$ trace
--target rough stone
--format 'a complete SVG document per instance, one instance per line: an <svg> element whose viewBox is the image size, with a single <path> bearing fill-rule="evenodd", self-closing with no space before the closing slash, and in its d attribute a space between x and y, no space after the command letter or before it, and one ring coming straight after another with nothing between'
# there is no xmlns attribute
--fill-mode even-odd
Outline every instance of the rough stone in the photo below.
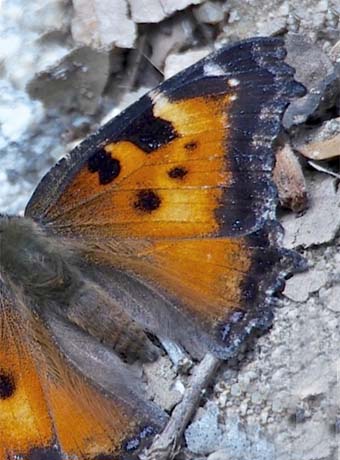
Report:
<svg viewBox="0 0 340 460"><path fill-rule="evenodd" d="M297 140L295 142L296 149L307 158L315 160L322 160L340 156L340 118L335 118L325 122L321 127L306 135L302 136Z"/></svg>
<svg viewBox="0 0 340 460"><path fill-rule="evenodd" d="M297 246L308 247L314 245L319 245L331 241L335 236L340 227L340 190L336 189L335 183L334 179L319 174L312 182L309 187L310 195L310 208L303 216L296 217L289 215L284 217L282 221L285 231L284 245L288 247L299 247Z"/></svg>
<svg viewBox="0 0 340 460"><path fill-rule="evenodd" d="M204 23L211 24L217 24L223 21L225 14L222 7L221 3L208 0L194 10L194 15L197 21Z"/></svg>
<svg viewBox="0 0 340 460"><path fill-rule="evenodd" d="M170 15L177 11L178 11L182 10L190 5L196 5L201 3L205 0L160 0L161 3L163 8L167 15Z"/></svg>
<svg viewBox="0 0 340 460"><path fill-rule="evenodd" d="M132 18L135 22L140 23L152 23L159 22L171 15L175 12L182 10L192 4L198 4L203 0L128 0L130 5L131 12Z"/></svg>
<svg viewBox="0 0 340 460"><path fill-rule="evenodd" d="M179 384L176 385L176 374L170 362L167 358L161 357L157 362L148 364L144 366L145 373L147 377L148 384L147 391L149 395L153 398L155 402L168 411L172 410L175 405L179 403L182 398L182 392L178 390L181 388Z"/></svg>
<svg viewBox="0 0 340 460"><path fill-rule="evenodd" d="M324 269L321 265L320 267L310 270L304 273L297 274L286 282L286 286L284 291L284 295L293 300L297 302L304 302L307 300L311 293L317 292L327 281L327 275Z"/></svg>
<svg viewBox="0 0 340 460"><path fill-rule="evenodd" d="M72 34L74 39L78 44L101 49L109 49L115 46L125 48L129 48L133 47L136 36L136 27L134 22L129 18L128 9L128 5L126 0L73 0L74 14L72 21Z"/></svg>
<svg viewBox="0 0 340 460"><path fill-rule="evenodd" d="M275 17L275 15L270 15L273 16L264 21L260 21L257 25L258 29L265 35L271 36L273 35L277 35L283 33L287 28L287 18L285 17Z"/></svg>
<svg viewBox="0 0 340 460"><path fill-rule="evenodd" d="M218 449L222 441L222 431L218 424L218 418L219 412L217 406L214 404L208 404L205 409L201 409L201 414L196 416L195 420L188 427L185 432L185 439L189 450L195 454L208 454L213 452Z"/></svg>
<svg viewBox="0 0 340 460"><path fill-rule="evenodd" d="M297 124L303 123L311 116L317 117L319 113L334 105L340 91L338 78L335 72L332 62L324 52L316 45L302 36L297 34L288 34L286 41L286 46L288 53L286 61L296 69L296 80L303 83L308 90L307 94L303 97L297 99L291 103L284 114L283 123L284 127L288 129ZM301 55L305 57L301 61Z"/></svg>
<svg viewBox="0 0 340 460"><path fill-rule="evenodd" d="M162 5L161 0L129 0L130 7L132 20L138 23L156 23L162 21L167 15Z"/></svg>
<svg viewBox="0 0 340 460"><path fill-rule="evenodd" d="M209 455L207 460L236 460L235 457L231 457L230 454L227 449L221 449L223 450L219 450Z"/></svg>
<svg viewBox="0 0 340 460"><path fill-rule="evenodd" d="M170 54L167 58L165 63L164 74L165 78L169 78L184 69L195 63L201 59L208 55L211 50L205 48L203 49L189 51L185 53L177 54Z"/></svg>
<svg viewBox="0 0 340 460"><path fill-rule="evenodd" d="M329 54L331 59L335 62L339 63L340 61L340 39L331 49Z"/></svg>
<svg viewBox="0 0 340 460"><path fill-rule="evenodd" d="M97 110L100 99L108 79L110 67L110 59L108 53L99 51L86 47L82 47L71 52L54 65L47 70L36 75L27 87L29 93L33 99L38 99L44 102L45 107L57 107L65 110L76 109L83 113L93 114Z"/></svg>
<svg viewBox="0 0 340 460"><path fill-rule="evenodd" d="M38 72L43 70L67 54L70 48L66 40L61 38L69 26L69 8L63 0L33 0L29 2L22 0L13 1L9 0L4 0L1 4L0 27L0 50L1 72L5 79L18 90L25 90L26 83Z"/></svg>
<svg viewBox="0 0 340 460"><path fill-rule="evenodd" d="M194 22L185 15L178 18L169 20L164 23L161 23L157 29L150 31L150 41L152 49L150 60L158 69L163 69L166 59L169 55L178 53L181 48L191 46L192 38L194 31ZM172 23L170 28L168 22Z"/></svg>
<svg viewBox="0 0 340 460"><path fill-rule="evenodd" d="M331 288L320 291L320 298L321 302L325 305L325 307L336 313L340 313L340 284L335 286ZM340 263L339 265L339 273L340 271Z"/></svg>

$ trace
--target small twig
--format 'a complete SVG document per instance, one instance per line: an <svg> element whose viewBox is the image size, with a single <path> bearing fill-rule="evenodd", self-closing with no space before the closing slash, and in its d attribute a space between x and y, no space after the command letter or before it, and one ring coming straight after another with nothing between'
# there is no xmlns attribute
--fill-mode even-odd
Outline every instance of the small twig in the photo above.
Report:
<svg viewBox="0 0 340 460"><path fill-rule="evenodd" d="M334 177L338 179L340 179L340 174L334 172L314 161L310 160L309 159L308 163L317 170L321 172L325 173Z"/></svg>
<svg viewBox="0 0 340 460"><path fill-rule="evenodd" d="M136 83L138 76L140 72L141 61L144 56L144 50L146 46L147 38L146 33L140 37L137 48L132 51L134 54L134 59L130 61L128 66L125 89L125 94L130 93L133 89Z"/></svg>
<svg viewBox="0 0 340 460"><path fill-rule="evenodd" d="M186 427L198 406L203 391L207 386L220 365L220 360L211 354L207 354L198 366L197 365L190 380L189 385L185 393L182 401L175 408L167 425L164 430L154 441L152 445L146 453L145 460L170 460L176 455L177 451L178 445Z"/></svg>

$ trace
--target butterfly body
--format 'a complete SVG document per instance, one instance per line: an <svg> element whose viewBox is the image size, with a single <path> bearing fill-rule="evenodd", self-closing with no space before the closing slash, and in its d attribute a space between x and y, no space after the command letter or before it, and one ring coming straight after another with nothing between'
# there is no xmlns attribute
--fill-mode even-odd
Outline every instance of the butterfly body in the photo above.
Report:
<svg viewBox="0 0 340 460"><path fill-rule="evenodd" d="M11 284L23 303L43 319L52 314L58 315L66 321L69 321L107 345L112 347L124 360L131 361L138 359L149 361L155 359L158 355L157 350L149 340L143 331L124 310L115 305L112 299L105 289L92 280L90 271L82 266L80 255L77 250L77 246L53 235L49 235L33 221L27 218L16 218L0 217L1 267L8 284Z"/></svg>
<svg viewBox="0 0 340 460"><path fill-rule="evenodd" d="M56 165L39 184L26 208L24 218L0 216L0 460L100 460L134 460L150 438L164 426L167 416L145 397L142 380L130 362L155 360L159 352L149 335L169 338L177 342L197 359L209 352L222 359L232 356L254 327L268 327L272 318L272 294L280 289L286 273L302 266L300 257L280 246L282 231L275 219L276 191L271 178L275 157L274 143L280 130L280 120L290 99L303 93L302 88L293 79L293 70L283 62L285 53L281 39L256 38L223 48L150 92L84 142Z"/></svg>

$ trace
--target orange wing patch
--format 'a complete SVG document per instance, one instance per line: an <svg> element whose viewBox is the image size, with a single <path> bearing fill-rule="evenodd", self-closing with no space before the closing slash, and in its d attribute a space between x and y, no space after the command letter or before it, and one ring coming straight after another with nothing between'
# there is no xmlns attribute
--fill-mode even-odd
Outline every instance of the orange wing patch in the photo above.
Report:
<svg viewBox="0 0 340 460"><path fill-rule="evenodd" d="M116 244L107 244L96 246L91 252L91 242L86 246L85 251L92 259L134 273L138 278L146 281L155 287L157 291L164 292L178 304L183 304L183 308L203 321L208 320L213 324L226 319L232 310L237 306L241 306L243 297L242 286L243 282L248 275L255 258L256 248L251 247L248 238L214 238L208 239L190 238L188 239L164 239L141 243L137 242L133 244L119 241L118 256Z"/></svg>
<svg viewBox="0 0 340 460"><path fill-rule="evenodd" d="M105 394L74 369L56 347L42 323L30 318L26 326L21 314L15 308L8 292L4 290L0 283L0 442L0 459L14 460L22 456L25 460L42 459L65 460L71 458L75 460L92 459L107 455L118 460L135 458L135 453L147 437L155 433L151 431L143 434L144 429L152 430L152 422L147 426L149 414L145 411L145 420L142 419L139 403L137 401L133 410L133 402L129 401L130 407L119 400L119 395Z"/></svg>
<svg viewBox="0 0 340 460"><path fill-rule="evenodd" d="M242 305L242 283L250 269L253 255L245 240L241 238L236 240L221 238L208 240L188 240L160 242L155 243L153 252L146 256L147 261L142 257L150 271L150 279L160 283L166 290L168 294L176 297L177 303L182 303L188 307L191 313L199 318L199 322L209 320L213 326L226 319L232 310Z"/></svg>
<svg viewBox="0 0 340 460"><path fill-rule="evenodd" d="M25 340L27 332L25 328L20 326L21 322L19 316L12 311L6 299L0 297L0 442L0 459L14 458L14 454L26 453L35 447L46 448L52 444L54 437L52 420L49 415L47 403L36 365L26 345Z"/></svg>
<svg viewBox="0 0 340 460"><path fill-rule="evenodd" d="M188 237L198 235L216 234L219 226L215 214L222 197L222 187L227 185L231 179L231 174L227 172L225 156L227 109L231 96L209 97L201 97L171 102L161 95L154 96L154 116L170 122L179 135L170 142L148 153L130 142L107 143L99 155L108 155L104 161L111 165L111 170L116 169L117 176L108 184L100 180L100 173L91 162L80 171L64 192L48 216L56 228L67 231L67 222L72 220L73 226L80 222L82 234L95 233L96 237L114 234L118 237Z"/></svg>
<svg viewBox="0 0 340 460"><path fill-rule="evenodd" d="M95 243L87 242L84 252L87 258L102 266L110 266L128 273L134 278L140 280L152 289L155 297L159 296L160 305L153 314L159 316L160 326L156 326L156 333L169 332L172 339L177 341L194 354L207 349L214 351L220 358L225 358L229 355L234 336L232 330L236 328L241 335L247 333L246 326L250 321L253 326L258 323L256 316L263 305L260 322L268 325L271 315L270 310L265 309L269 290L279 287L282 279L284 267L295 262L292 254L277 247L273 243L280 233L280 227L273 222L269 222L258 231L244 237L234 238L199 238L150 240L142 242L136 241L111 240L105 243ZM198 345L191 341L187 341L187 334L197 334L201 339ZM149 306L140 299L147 319ZM166 307L161 307L162 299L166 299ZM150 327L150 320L145 322L145 328ZM188 325L193 326L190 333L188 329Z"/></svg>
<svg viewBox="0 0 340 460"><path fill-rule="evenodd" d="M71 372L65 367L65 363L59 362L60 381L49 381L48 394L51 412L53 416L56 434L62 451L69 456L81 459L85 456L90 459L100 455L119 453L126 438L132 437L136 427L137 417L134 421L130 414L126 413L119 407L106 398L76 374Z"/></svg>

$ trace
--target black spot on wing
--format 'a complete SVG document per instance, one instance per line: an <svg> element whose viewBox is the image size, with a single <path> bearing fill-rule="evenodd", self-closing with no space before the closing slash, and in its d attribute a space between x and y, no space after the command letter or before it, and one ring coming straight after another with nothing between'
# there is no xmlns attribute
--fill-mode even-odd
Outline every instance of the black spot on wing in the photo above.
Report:
<svg viewBox="0 0 340 460"><path fill-rule="evenodd" d="M0 400L10 399L9 398L15 393L16 387L14 377L6 372L5 372L0 369Z"/></svg>
<svg viewBox="0 0 340 460"><path fill-rule="evenodd" d="M121 170L121 166L119 160L111 157L110 153L106 152L103 148L98 150L89 158L88 163L88 168L91 173L98 173L99 177L99 181L101 185L105 185L111 183L119 174Z"/></svg>
<svg viewBox="0 0 340 460"><path fill-rule="evenodd" d="M162 146L167 144L177 137L177 134L170 122L154 116L152 106L150 106L137 118L124 129L117 140L123 140L131 142L147 153L151 153Z"/></svg>
<svg viewBox="0 0 340 460"><path fill-rule="evenodd" d="M152 212L159 208L161 201L160 197L153 191L150 189L143 189L145 190L140 190L137 195L136 201L134 203L134 207L139 210L143 212L151 213Z"/></svg>
<svg viewBox="0 0 340 460"><path fill-rule="evenodd" d="M185 167L182 167L178 166L180 167L175 167L168 171L168 176L173 179L182 179L187 175L188 171Z"/></svg>
<svg viewBox="0 0 340 460"><path fill-rule="evenodd" d="M193 150L197 149L198 145L197 142L193 141L186 143L184 146L185 149L189 151L193 151Z"/></svg>

